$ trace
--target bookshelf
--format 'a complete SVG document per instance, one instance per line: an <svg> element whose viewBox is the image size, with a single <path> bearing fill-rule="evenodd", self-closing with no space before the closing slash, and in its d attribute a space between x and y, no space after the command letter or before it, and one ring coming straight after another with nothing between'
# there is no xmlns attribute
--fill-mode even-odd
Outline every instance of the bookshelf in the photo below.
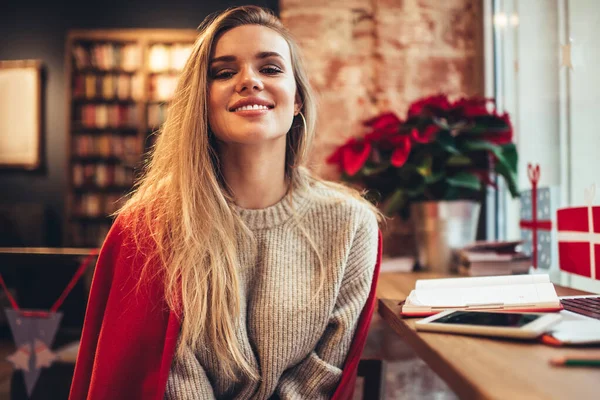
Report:
<svg viewBox="0 0 600 400"><path fill-rule="evenodd" d="M153 142L151 135L164 122L168 105L176 85L178 77L188 57L198 33L192 29L120 29L116 30L72 30L67 35L65 56L67 89L67 188L65 218L65 244L71 246L93 247L100 246L112 223L111 213L118 209L131 189L142 162L143 154Z"/></svg>

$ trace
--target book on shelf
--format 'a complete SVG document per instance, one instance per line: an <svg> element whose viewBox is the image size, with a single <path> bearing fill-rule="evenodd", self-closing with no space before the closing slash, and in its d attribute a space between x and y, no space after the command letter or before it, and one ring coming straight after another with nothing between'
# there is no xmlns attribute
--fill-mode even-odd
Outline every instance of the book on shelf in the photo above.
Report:
<svg viewBox="0 0 600 400"><path fill-rule="evenodd" d="M149 57L148 67L151 72L178 71L182 70L191 53L193 45L189 44L181 44L183 43L168 44L158 43L151 46L149 50Z"/></svg>
<svg viewBox="0 0 600 400"><path fill-rule="evenodd" d="M507 241L489 242L481 241L454 251L453 258L453 269L463 276L491 276L521 274L528 273L531 263L531 257L520 251L518 247L523 242L519 241Z"/></svg>
<svg viewBox="0 0 600 400"><path fill-rule="evenodd" d="M141 50L139 46L135 44L111 43L100 43L98 44L89 45L79 44L74 46L72 51L74 62L76 69L94 68L101 70L106 70L119 69L125 71L133 71L139 68L141 64Z"/></svg>
<svg viewBox="0 0 600 400"><path fill-rule="evenodd" d="M174 75L153 75L150 79L149 97L153 101L169 101L173 97L178 81L178 76Z"/></svg>
<svg viewBox="0 0 600 400"><path fill-rule="evenodd" d="M525 242L522 240L512 240L508 241L476 241L470 244L463 247L462 249L467 251L480 252L484 252L488 251L493 252L500 254L513 253L518 250L519 246Z"/></svg>
<svg viewBox="0 0 600 400"><path fill-rule="evenodd" d="M132 168L122 165L116 165L104 163L91 163L81 164L77 163L72 165L72 183L74 188L83 187L93 187L100 189L111 187L129 187L133 185L134 181L134 172Z"/></svg>
<svg viewBox="0 0 600 400"><path fill-rule="evenodd" d="M73 155L80 158L93 157L116 158L128 158L135 156L139 153L139 137L131 135L115 135L106 133L94 135L82 133L73 137Z"/></svg>
<svg viewBox="0 0 600 400"><path fill-rule="evenodd" d="M135 128L138 122L138 108L136 104L126 105L128 104L87 104L83 105L78 105L75 109L74 120L85 128L98 128L103 129L115 127L116 128Z"/></svg>
<svg viewBox="0 0 600 400"><path fill-rule="evenodd" d="M168 108L166 104L163 103L159 104L148 104L147 120L147 124L149 128L155 129L159 128L165 121Z"/></svg>
<svg viewBox="0 0 600 400"><path fill-rule="evenodd" d="M88 193L75 197L74 209L75 213L79 218L102 218L107 217L108 222L108 216L115 212L123 205L125 200L127 197L126 195L111 193L104 194L96 193Z"/></svg>
<svg viewBox="0 0 600 400"><path fill-rule="evenodd" d="M140 100L143 96L143 83L142 76L138 74L109 74L97 75L93 73L88 73L84 74L79 74L74 77L73 86L73 99L80 100L113 101L117 100L124 101L131 101Z"/></svg>
<svg viewBox="0 0 600 400"><path fill-rule="evenodd" d="M198 34L194 29L157 30L153 29L88 30L69 32L67 40L67 52L71 55L66 59L70 85L69 102L69 164L67 225L65 241L71 244L95 246L101 242L111 224L111 219L106 217L115 211L132 187L141 166L140 162L156 137L153 133L158 131L165 121L169 104L181 73L191 53Z"/></svg>
<svg viewBox="0 0 600 400"><path fill-rule="evenodd" d="M480 310L534 312L559 311L562 307L553 285L547 274L537 274L535 275L525 275L431 279L422 279L417 281L414 289L403 303L401 314L407 316L427 316L446 310Z"/></svg>

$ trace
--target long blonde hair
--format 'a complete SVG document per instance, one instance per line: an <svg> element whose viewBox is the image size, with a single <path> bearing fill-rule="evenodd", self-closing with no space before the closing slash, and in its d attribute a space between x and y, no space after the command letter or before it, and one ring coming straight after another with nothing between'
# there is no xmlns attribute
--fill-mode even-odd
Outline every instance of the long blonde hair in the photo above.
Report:
<svg viewBox="0 0 600 400"><path fill-rule="evenodd" d="M304 166L315 131L316 111L315 99L296 44L289 33L271 12L255 6L244 6L230 9L207 18L199 27L199 35L182 73L166 120L161 129L142 176L129 199L119 213L126 214L139 248L146 248L146 261L142 274L146 273L151 262L160 264L160 277L164 280L165 294L169 307L179 314L182 323L177 357L182 356L185 346L197 351L201 346L209 346L220 362L221 373L234 380L240 371L255 379L258 374L244 355L236 335L240 306L237 269L237 235L243 234L252 240L252 235L232 207L233 199L227 190L219 165L214 136L210 131L207 115L208 81L208 67L213 47L222 33L239 26L251 24L265 26L279 33L289 45L298 94L301 101L301 114L295 117L287 137L285 174L292 190L310 187L317 180ZM340 184L325 183L359 198L361 194ZM149 240L153 243L149 250L139 242Z"/></svg>

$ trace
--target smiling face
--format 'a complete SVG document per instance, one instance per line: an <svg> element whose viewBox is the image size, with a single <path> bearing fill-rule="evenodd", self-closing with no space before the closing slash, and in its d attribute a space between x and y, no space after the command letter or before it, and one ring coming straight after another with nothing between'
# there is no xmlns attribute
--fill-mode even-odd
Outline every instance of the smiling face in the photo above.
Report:
<svg viewBox="0 0 600 400"><path fill-rule="evenodd" d="M232 29L224 33L216 42L209 67L208 117L210 128L219 141L226 143L255 144L268 140L280 139L284 141L297 109L296 83L293 72L289 46L283 37L271 29L258 25L244 25Z"/></svg>

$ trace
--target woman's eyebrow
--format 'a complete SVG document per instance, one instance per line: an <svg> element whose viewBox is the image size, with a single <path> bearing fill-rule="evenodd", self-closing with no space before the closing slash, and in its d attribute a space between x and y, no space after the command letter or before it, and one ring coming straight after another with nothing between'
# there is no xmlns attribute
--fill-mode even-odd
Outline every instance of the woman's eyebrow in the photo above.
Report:
<svg viewBox="0 0 600 400"><path fill-rule="evenodd" d="M277 57L283 60L283 58L279 53L271 51L264 51L266 52L262 52L258 53L255 57L259 59L262 59L272 57Z"/></svg>
<svg viewBox="0 0 600 400"><path fill-rule="evenodd" d="M271 51L263 51L265 52L260 52L255 55L255 58L259 59L263 59L271 57L277 57L283 60L283 58L279 53ZM223 55L225 56L216 57L211 60L210 63L211 64L219 62L235 62L237 59L237 57L232 55Z"/></svg>

